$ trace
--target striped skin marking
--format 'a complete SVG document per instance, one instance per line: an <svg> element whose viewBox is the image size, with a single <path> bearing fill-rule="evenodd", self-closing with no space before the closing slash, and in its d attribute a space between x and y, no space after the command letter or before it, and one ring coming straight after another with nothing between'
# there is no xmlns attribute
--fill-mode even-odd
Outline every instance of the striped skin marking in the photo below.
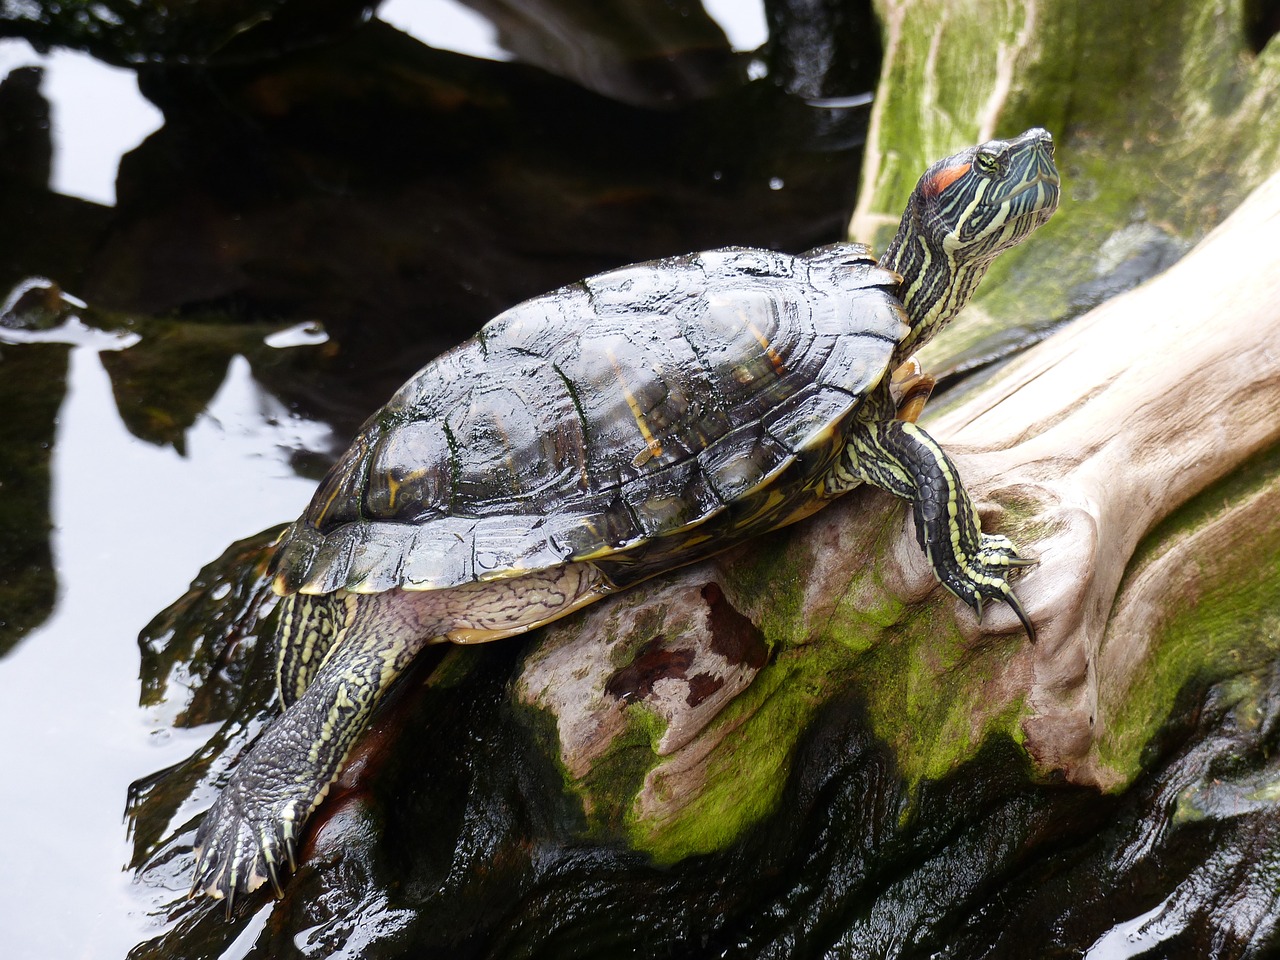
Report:
<svg viewBox="0 0 1280 960"><path fill-rule="evenodd" d="M466 645L500 639L553 622L601 598L613 589L591 564L574 563L546 573L481 584L466 585L452 590L447 615L453 623L443 636L451 642Z"/></svg>
<svg viewBox="0 0 1280 960"><path fill-rule="evenodd" d="M1034 642L1035 631L1007 580L1008 570L1032 563L1022 558L1007 537L982 533L977 510L968 496L949 458L929 434L912 422L894 419L881 421L859 420L850 434L847 448L827 482L843 489L863 481L912 502L918 541L940 582L981 617L985 598L1008 602Z"/></svg>
<svg viewBox="0 0 1280 960"><path fill-rule="evenodd" d="M355 615L355 597L349 594L330 596L293 595L282 598L280 605L276 672L278 697L282 707L286 708L302 696L332 650L341 646Z"/></svg>
<svg viewBox="0 0 1280 960"><path fill-rule="evenodd" d="M991 141L943 161L927 171L911 199L900 228L879 262L882 268L893 270L906 278L899 294L911 320L911 331L899 346L895 362L923 346L968 300L995 257L1024 238L1052 215L1058 200L1058 177L1052 161L1052 138L1043 130L1032 130L1010 141Z"/></svg>
<svg viewBox="0 0 1280 960"><path fill-rule="evenodd" d="M319 600L333 600L331 606L300 605L303 622L297 634L319 633L309 619L320 609L327 618L339 610L349 614L342 628L349 633L341 645L334 646L302 696L265 731L239 764L198 830L196 880L193 888L227 900L228 914L236 894L251 891L269 880L278 891L283 857L294 864L298 829L323 800L382 695L424 646L440 639L431 617L415 607L410 595L394 593L360 597L342 592ZM305 743L307 750L288 749Z"/></svg>
<svg viewBox="0 0 1280 960"><path fill-rule="evenodd" d="M269 883L280 894L285 861L294 870L300 829L324 800L387 689L426 645L447 641L474 642L510 636L561 617L613 591L612 585L591 564L577 563L542 574L433 592L359 595L343 591L320 597L287 597L283 611L299 621L288 625L300 642L328 635L320 622L337 624L338 643L329 648L302 695L267 729L241 761L197 831L194 891L227 901L228 917L235 897ZM301 685L300 656L287 667L293 683ZM309 663L315 661L323 644L315 642Z"/></svg>
<svg viewBox="0 0 1280 960"><path fill-rule="evenodd" d="M321 727L318 738L312 742L307 759L312 766L318 765L323 757L333 753L332 745L341 742L342 732L346 726L345 722L358 712L358 706L347 683L340 683L329 706L329 710Z"/></svg>

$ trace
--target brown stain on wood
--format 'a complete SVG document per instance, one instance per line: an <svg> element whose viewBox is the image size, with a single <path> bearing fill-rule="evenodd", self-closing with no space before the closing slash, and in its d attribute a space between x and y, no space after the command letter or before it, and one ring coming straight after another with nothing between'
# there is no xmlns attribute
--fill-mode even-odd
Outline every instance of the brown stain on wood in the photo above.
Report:
<svg viewBox="0 0 1280 960"><path fill-rule="evenodd" d="M694 658L694 652L689 649L667 649L665 636L660 634L645 644L631 663L621 669L611 677L605 688L606 693L625 702L633 702L642 700L651 695L658 680L668 677L684 680Z"/></svg>
<svg viewBox="0 0 1280 960"><path fill-rule="evenodd" d="M689 692L686 699L687 705L692 708L697 707L709 697L716 693L726 684L725 676L705 672L701 672L688 679Z"/></svg>
<svg viewBox="0 0 1280 960"><path fill-rule="evenodd" d="M651 696L658 681L667 678L683 681L689 686L685 701L689 707L697 707L724 687L728 679L724 671L702 670L690 675L696 656L695 650L688 647L671 647L665 634L657 634L642 647L630 664L618 670L605 685L606 694L624 702L637 702ZM732 606L717 583L709 582L702 586L700 594L707 607L707 629L710 650L724 659L730 668L744 665L758 671L768 661L769 647L763 634L752 621Z"/></svg>
<svg viewBox="0 0 1280 960"><path fill-rule="evenodd" d="M711 637L711 649L722 656L732 665L745 664L755 670L762 668L768 660L769 646L761 630L748 618L730 604L719 585L710 581L701 588L701 595L708 605L709 629Z"/></svg>

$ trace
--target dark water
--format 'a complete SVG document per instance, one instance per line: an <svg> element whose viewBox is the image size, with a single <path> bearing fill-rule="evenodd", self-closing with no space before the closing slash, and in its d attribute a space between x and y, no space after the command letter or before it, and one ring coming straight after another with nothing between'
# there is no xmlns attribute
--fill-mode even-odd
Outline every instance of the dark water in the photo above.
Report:
<svg viewBox="0 0 1280 960"><path fill-rule="evenodd" d="M122 869L132 856L122 817L129 784L192 754L213 728L175 725L176 702L140 707L138 631L230 543L299 513L319 472L363 416L422 362L521 298L618 263L734 242L797 249L839 238L853 204L878 40L866 13L837 15L835 66L829 41L788 40L787 8L774 7L774 42L765 50L766 10L755 3L719 4L721 22L694 5L617 5L614 25L591 25L567 3L524 16L499 4L436 4L425 14L400 3L384 5L385 23L332 5L332 23L305 37L263 24L209 50L190 7L162 29L143 23L0 20L0 148L0 297L0 398L10 415L0 431L0 476L9 510L0 514L0 756L7 774L0 781L0 904L8 956L119 956L157 931L149 895ZM19 36L74 43L98 55L58 48L41 55ZM399 30L416 14L433 46Z"/></svg>

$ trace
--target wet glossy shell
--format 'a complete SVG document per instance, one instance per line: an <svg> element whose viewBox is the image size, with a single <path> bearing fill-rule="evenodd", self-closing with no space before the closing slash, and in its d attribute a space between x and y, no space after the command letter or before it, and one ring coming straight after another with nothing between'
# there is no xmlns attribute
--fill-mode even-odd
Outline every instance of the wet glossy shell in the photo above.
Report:
<svg viewBox="0 0 1280 960"><path fill-rule="evenodd" d="M877 267L863 246L842 244L795 257L760 250L733 248L641 264L602 274L522 303L494 319L474 338L424 367L370 420L320 487L306 513L287 531L276 557L276 586L283 593L380 592L396 588L428 590L505 577L585 559L618 565L643 556L645 566L672 566L706 552L706 539L780 523L817 506L812 487L822 479L858 401L881 379L906 320L894 294L898 277Z"/></svg>

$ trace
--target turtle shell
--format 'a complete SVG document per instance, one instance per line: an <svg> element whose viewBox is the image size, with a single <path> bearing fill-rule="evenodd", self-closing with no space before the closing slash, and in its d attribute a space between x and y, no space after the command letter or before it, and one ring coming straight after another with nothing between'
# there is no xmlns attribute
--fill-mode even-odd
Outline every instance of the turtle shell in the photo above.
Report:
<svg viewBox="0 0 1280 960"><path fill-rule="evenodd" d="M731 248L638 264L603 273L517 305L489 322L476 336L423 368L369 421L323 481L305 514L287 530L275 558L276 588L280 593L381 592L393 589L430 590L513 576L583 560L619 566L671 567L713 551L735 535L779 525L819 506L815 489L841 447L845 427L863 396L879 382L906 327L894 273L881 269L862 245L841 244L793 256L755 249Z"/></svg>

